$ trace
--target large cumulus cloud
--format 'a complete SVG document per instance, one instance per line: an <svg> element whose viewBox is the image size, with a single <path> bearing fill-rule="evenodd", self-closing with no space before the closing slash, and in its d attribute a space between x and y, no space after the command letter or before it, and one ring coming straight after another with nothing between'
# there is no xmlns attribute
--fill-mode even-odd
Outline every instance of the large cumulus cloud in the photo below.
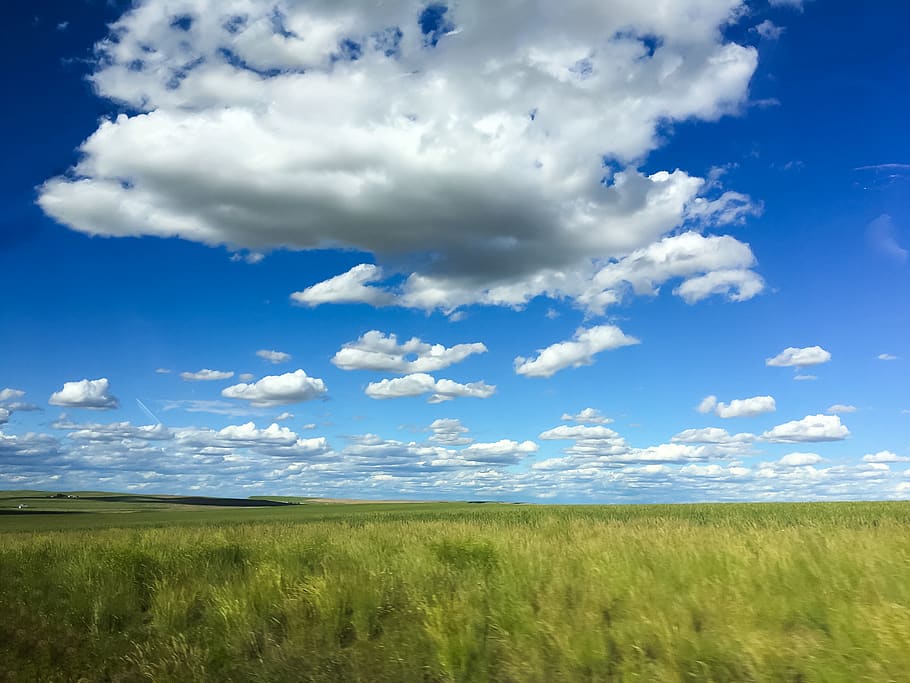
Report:
<svg viewBox="0 0 910 683"><path fill-rule="evenodd" d="M408 276L399 304L446 309L473 302L515 305L540 294L579 297L603 264L642 249L684 224L697 229L737 221L754 208L747 197L731 191L705 196L711 185L679 168L641 174L638 163L659 144L664 123L692 119L712 120L735 111L746 100L757 51L725 40L720 29L741 12L741 0L675 0L656 11L646 3L571 1L556 3L458 1L428 17L425 3L403 0L380 3L279 0L141 0L112 26L112 36L98 44L99 61L91 80L100 95L125 104L132 113L103 121L81 147L82 159L66 176L50 179L40 190L39 204L52 217L78 231L107 236L152 235L255 250L346 247L368 252L390 270ZM688 302L716 293L743 300L761 289L747 245L747 255L678 289ZM362 300L385 305L391 297L360 283L358 293L311 290L301 303Z"/></svg>

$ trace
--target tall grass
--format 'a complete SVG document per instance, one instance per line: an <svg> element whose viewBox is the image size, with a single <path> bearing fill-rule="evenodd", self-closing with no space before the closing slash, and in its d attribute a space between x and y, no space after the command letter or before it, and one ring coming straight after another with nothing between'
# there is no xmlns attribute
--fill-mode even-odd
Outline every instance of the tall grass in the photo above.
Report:
<svg viewBox="0 0 910 683"><path fill-rule="evenodd" d="M663 681L910 681L910 507L902 503L804 506L673 506L594 508L478 506L447 511L345 513L337 518L297 523L288 518L229 524L0 534L0 680L21 681Z"/></svg>

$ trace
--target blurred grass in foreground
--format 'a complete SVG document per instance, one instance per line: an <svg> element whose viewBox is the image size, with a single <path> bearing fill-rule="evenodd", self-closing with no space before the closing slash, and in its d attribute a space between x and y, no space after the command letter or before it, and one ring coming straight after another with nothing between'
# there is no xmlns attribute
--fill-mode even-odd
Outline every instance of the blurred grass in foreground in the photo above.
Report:
<svg viewBox="0 0 910 683"><path fill-rule="evenodd" d="M310 504L269 509L75 514L0 519L0 680L19 681L695 681L910 681L910 504L904 503L636 506L529 506L450 504L352 505Z"/></svg>

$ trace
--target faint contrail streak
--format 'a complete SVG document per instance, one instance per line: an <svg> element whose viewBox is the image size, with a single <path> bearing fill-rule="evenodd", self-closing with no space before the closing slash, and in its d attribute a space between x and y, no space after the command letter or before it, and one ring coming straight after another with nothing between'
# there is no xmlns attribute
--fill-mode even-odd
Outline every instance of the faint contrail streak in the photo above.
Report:
<svg viewBox="0 0 910 683"><path fill-rule="evenodd" d="M137 398L136 401L139 406L145 413L159 424L163 424L147 407L142 401Z"/></svg>

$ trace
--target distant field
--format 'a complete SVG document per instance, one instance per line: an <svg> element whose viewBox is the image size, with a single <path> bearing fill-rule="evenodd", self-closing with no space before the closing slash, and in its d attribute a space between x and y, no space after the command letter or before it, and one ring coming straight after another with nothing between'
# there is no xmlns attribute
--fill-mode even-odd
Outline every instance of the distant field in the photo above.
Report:
<svg viewBox="0 0 910 683"><path fill-rule="evenodd" d="M0 531L0 680L13 681L783 681L910 681L910 503L629 506L536 506L456 503L368 503L343 505L299 499L272 499L287 505L239 508L252 502L205 501L83 492L76 498L49 498L42 492L0 492Z"/></svg>

